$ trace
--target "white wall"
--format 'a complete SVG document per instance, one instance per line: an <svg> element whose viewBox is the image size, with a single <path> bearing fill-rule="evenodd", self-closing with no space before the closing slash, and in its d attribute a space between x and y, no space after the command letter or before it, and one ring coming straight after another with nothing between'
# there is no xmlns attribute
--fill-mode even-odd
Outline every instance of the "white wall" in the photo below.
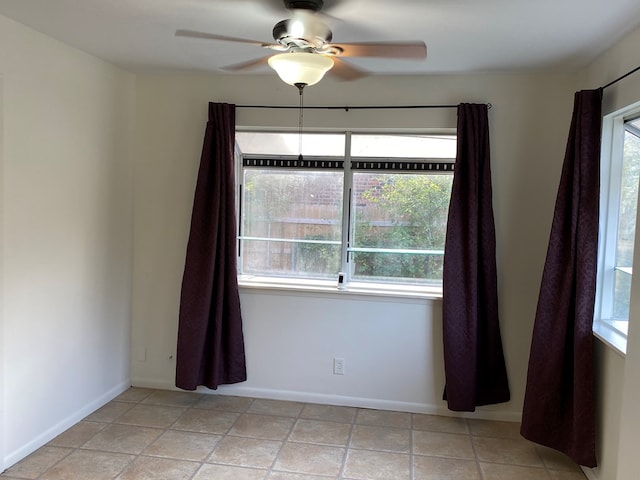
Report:
<svg viewBox="0 0 640 480"><path fill-rule="evenodd" d="M617 480L633 480L637 478L640 470L640 459L638 455L638 445L640 441L640 413L637 408L640 403L640 375L638 374L640 366L640 282L634 281L632 287L632 298L630 308L633 312L630 321L628 341L623 380L622 397L620 414L621 420L619 443L619 449L617 458L618 464ZM636 272L640 272L640 254L634 254L634 268ZM640 228L636 233L636 245L640 245Z"/></svg>
<svg viewBox="0 0 640 480"><path fill-rule="evenodd" d="M437 359L442 356L442 348L437 340L441 337L440 302L390 299L354 295L326 294L287 295L262 291L244 291L241 298L245 324L249 379L245 384L226 390L243 394L328 403L414 411L420 411L435 398L441 397L444 374L442 368L429 368L440 364ZM334 357L345 359L345 375L339 376L332 373ZM433 344L433 349L423 348ZM263 312L273 312L267 316Z"/></svg>
<svg viewBox="0 0 640 480"><path fill-rule="evenodd" d="M4 275L1 273L4 272L4 190L3 181L4 177L3 168L3 150L4 141L3 136L4 130L3 126L4 110L3 96L4 92L3 78L0 74L0 421L4 421L5 416L4 409L5 398L4 391L4 380L5 376L4 367L5 360L4 355L4 346L5 342L4 335ZM0 426L0 472L4 470L5 435L3 430Z"/></svg>
<svg viewBox="0 0 640 480"><path fill-rule="evenodd" d="M306 105L453 104L460 102L491 102L490 118L501 323L513 399L510 403L479 409L480 416L516 420L520 418L533 321L577 80L574 74L515 75L467 75L416 77L371 77L354 83L340 83L327 79L305 91ZM224 392L442 412L443 363L440 333L440 301L387 302L343 295L311 295L279 294L243 289L241 293L247 346L248 382L220 390ZM256 76L193 75L140 75L137 79L137 127L136 134L133 347L132 375L134 384L167 387L173 386L179 294L196 176L209 101L223 101L241 104L297 104L297 91L279 81L274 75ZM455 128L455 110L336 111L306 111L305 126L324 128ZM237 125L271 127L297 125L296 110L237 110ZM333 355L345 358L348 373L339 379L330 373Z"/></svg>
<svg viewBox="0 0 640 480"><path fill-rule="evenodd" d="M637 473L640 469L640 459L637 454L637 447L640 440L640 415L637 408L640 400L640 384L638 373L640 366L640 337L638 333L640 318L640 282L633 282L632 291L629 338L626 357L622 357L612 349L602 344L597 345L598 432L598 467L589 472L591 478L606 480L631 480L637 478ZM628 35L601 56L585 71L584 88L592 88L606 84L640 65L640 52L637 47L640 42L640 28ZM607 114L640 101L640 73L636 73L604 91L603 113ZM640 271L640 256L637 247L633 265L636 271ZM637 237L636 245L640 244Z"/></svg>
<svg viewBox="0 0 640 480"><path fill-rule="evenodd" d="M610 347L594 338L595 346L596 393L596 451L598 467L587 471L591 478L603 480L615 480L617 476L621 413L621 405L624 367L625 361L624 357Z"/></svg>
<svg viewBox="0 0 640 480"><path fill-rule="evenodd" d="M3 313L0 319L0 392L4 391L0 407L0 471L17 461L126 388L130 377L130 320L132 264L132 179L130 161L135 85L133 76L0 16L0 74L3 78L1 171L2 249L1 278Z"/></svg>

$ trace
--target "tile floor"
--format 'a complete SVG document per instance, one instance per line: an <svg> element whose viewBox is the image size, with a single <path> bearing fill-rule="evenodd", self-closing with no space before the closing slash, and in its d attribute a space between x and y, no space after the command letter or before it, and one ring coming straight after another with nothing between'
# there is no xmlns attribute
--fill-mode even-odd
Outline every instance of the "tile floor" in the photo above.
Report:
<svg viewBox="0 0 640 480"><path fill-rule="evenodd" d="M0 475L0 479L81 480L352 480L585 480L580 469L560 453L533 444L519 437L519 424L427 415L226 396L132 388Z"/></svg>

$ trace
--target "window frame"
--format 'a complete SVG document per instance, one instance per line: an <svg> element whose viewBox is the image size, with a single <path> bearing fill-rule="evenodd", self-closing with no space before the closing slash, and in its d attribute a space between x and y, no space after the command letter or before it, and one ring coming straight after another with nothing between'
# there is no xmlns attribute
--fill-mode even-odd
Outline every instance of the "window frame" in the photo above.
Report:
<svg viewBox="0 0 640 480"><path fill-rule="evenodd" d="M331 129L305 130L305 134L339 134L345 136L345 151L342 157L322 157L305 155L303 159L336 160L344 161L342 171L344 180L343 201L341 259L341 273L345 275L347 288L338 288L338 274L334 280L321 280L304 277L270 276L260 276L249 274L242 274L241 266L242 212L242 185L244 168L243 158L298 159L289 155L276 155L242 154L236 143L236 209L238 221L238 279L241 287L273 288L292 290L315 290L349 292L359 294L389 295L394 296L428 298L442 298L442 285L416 284L397 282L354 281L349 278L350 274L349 264L347 258L351 249L349 244L354 212L350 205L352 194L354 171L369 171L364 169L355 170L351 168L352 161L351 152L351 134L394 135L419 135L456 137L457 133L456 128L443 128L439 129L404 129L400 131L391 129ZM413 158L397 157L392 160L399 162L448 163L455 165L455 155L450 158ZM295 133L289 129L272 129L237 127L237 132L262 133ZM367 157L355 157L356 161L378 162L386 159ZM440 173L453 175L453 169ZM398 171L388 170L389 173L401 173Z"/></svg>
<svg viewBox="0 0 640 480"><path fill-rule="evenodd" d="M626 356L627 334L626 328L621 328L621 322L625 323L624 327L628 327L628 320L613 319L613 308L616 265L616 256L618 233L618 222L620 206L620 195L626 126L626 122L640 117L640 101L611 113L603 117L600 168L601 178L599 232L598 265L596 281L596 298L594 311L593 330L594 335L623 356ZM634 247L634 260L637 253ZM636 240L638 235L636 222Z"/></svg>

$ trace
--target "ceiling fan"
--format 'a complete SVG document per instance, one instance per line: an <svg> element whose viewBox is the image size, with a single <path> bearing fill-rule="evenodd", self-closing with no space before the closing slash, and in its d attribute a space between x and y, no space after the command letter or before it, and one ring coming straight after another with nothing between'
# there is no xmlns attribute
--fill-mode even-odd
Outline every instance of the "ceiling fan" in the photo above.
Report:
<svg viewBox="0 0 640 480"><path fill-rule="evenodd" d="M223 67L229 71L240 71L255 68L267 64L275 70L283 81L299 88L314 84L321 80L326 72L342 80L355 80L365 76L369 73L342 60L343 57L371 57L395 59L425 59L427 54L426 44L421 41L342 43L332 43L332 31L321 18L325 15L320 13L324 5L324 0L284 0L284 7L292 12L291 17L277 23L273 29L273 43L189 30L176 30L175 35L179 37L187 37L248 44L272 50L279 53Z"/></svg>

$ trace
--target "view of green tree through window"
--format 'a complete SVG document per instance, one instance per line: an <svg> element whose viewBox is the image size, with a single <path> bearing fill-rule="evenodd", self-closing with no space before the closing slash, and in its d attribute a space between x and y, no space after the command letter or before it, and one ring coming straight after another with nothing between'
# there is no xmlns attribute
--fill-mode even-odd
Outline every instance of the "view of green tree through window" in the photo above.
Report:
<svg viewBox="0 0 640 480"><path fill-rule="evenodd" d="M240 197L239 274L245 278L300 279L335 280L339 272L344 272L348 282L441 285L446 223L453 176L456 143L454 135L305 134L302 140L309 153L299 160L292 145L292 134L237 132L237 142L241 154L238 179Z"/></svg>
<svg viewBox="0 0 640 480"><path fill-rule="evenodd" d="M624 137L618 218L615 270L614 277L614 289L613 320L627 320L629 316L629 305L631 290L632 268L635 236L638 195L638 188L640 177L640 120L625 122Z"/></svg>
<svg viewBox="0 0 640 480"><path fill-rule="evenodd" d="M452 181L452 175L354 173L353 199L356 203L354 218L355 223L352 256L354 266L352 278L385 281L393 279L405 281L423 281L429 283L441 282L447 217Z"/></svg>

